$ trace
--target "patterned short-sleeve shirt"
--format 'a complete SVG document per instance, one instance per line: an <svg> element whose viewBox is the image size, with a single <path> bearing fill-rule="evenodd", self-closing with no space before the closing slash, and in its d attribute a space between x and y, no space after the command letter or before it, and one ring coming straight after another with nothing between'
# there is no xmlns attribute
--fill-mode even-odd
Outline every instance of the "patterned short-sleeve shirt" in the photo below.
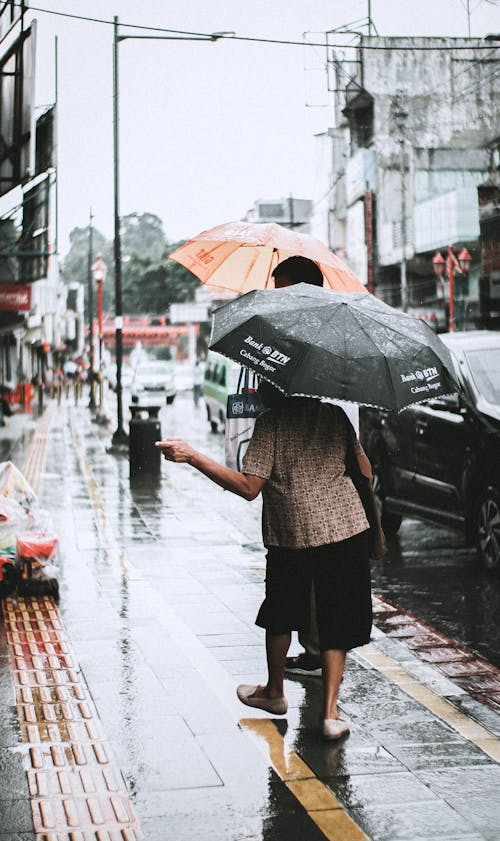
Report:
<svg viewBox="0 0 500 841"><path fill-rule="evenodd" d="M243 473L267 479L262 492L263 500L263 540L265 545L299 549L323 545L344 540L367 529L369 525L359 496L350 478L345 473L345 459L349 419L340 407L311 399L289 398L259 417L243 463ZM356 437L355 446L358 453L364 453Z"/></svg>

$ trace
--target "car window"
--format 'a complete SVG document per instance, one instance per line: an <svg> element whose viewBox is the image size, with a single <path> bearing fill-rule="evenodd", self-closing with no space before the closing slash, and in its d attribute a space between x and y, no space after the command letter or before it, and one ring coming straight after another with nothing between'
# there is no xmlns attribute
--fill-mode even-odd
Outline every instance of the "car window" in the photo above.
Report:
<svg viewBox="0 0 500 841"><path fill-rule="evenodd" d="M223 367L220 374L219 383L220 385L225 387L226 385L226 369Z"/></svg>
<svg viewBox="0 0 500 841"><path fill-rule="evenodd" d="M477 390L483 397L491 403L500 405L500 348L490 348L478 350L467 351L466 356L471 372L474 383Z"/></svg>

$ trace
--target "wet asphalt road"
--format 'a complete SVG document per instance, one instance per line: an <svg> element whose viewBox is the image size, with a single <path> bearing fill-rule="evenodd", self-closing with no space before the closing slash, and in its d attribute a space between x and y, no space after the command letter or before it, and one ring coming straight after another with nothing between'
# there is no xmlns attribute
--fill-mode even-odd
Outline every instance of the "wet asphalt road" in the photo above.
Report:
<svg viewBox="0 0 500 841"><path fill-rule="evenodd" d="M373 565L373 588L375 592L412 613L438 630L484 657L496 666L500 668L500 579L479 569L474 548L466 547L460 534L449 529L406 518L396 536L390 538L388 555ZM184 437L218 461L224 460L224 436L222 432L212 434L206 421L203 403L195 410L189 394L179 394L176 404L162 411L162 433ZM249 543L260 543L260 502L243 505L225 493L226 516L249 534ZM197 485L201 477L192 476L192 481Z"/></svg>

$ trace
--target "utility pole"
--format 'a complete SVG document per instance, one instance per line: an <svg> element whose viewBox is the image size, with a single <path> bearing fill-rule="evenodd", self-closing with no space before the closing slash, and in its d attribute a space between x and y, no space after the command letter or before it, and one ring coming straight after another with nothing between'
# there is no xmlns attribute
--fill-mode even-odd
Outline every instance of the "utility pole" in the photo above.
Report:
<svg viewBox="0 0 500 841"><path fill-rule="evenodd" d="M371 0L368 0L368 35L371 36L372 34L372 25L371 4Z"/></svg>
<svg viewBox="0 0 500 841"><path fill-rule="evenodd" d="M400 161L401 183L401 257L400 276L401 298L401 310L406 313L408 309L408 294L407 271L406 248L406 188L405 165L405 146L404 137L401 133L400 144Z"/></svg>
<svg viewBox="0 0 500 841"><path fill-rule="evenodd" d="M88 285L88 314L89 336L89 363L90 397L88 407L91 411L96 410L95 395L94 370L94 306L93 283L93 219L92 208L90 208L89 217L88 265L87 283Z"/></svg>
<svg viewBox="0 0 500 841"><path fill-rule="evenodd" d="M289 206L289 222L288 227L292 230L294 229L295 225L294 218L293 199L293 195L290 193L288 202Z"/></svg>
<svg viewBox="0 0 500 841"><path fill-rule="evenodd" d="M401 203L400 207L401 221L401 247L400 280L401 308L403 312L407 312L408 306L407 258L406 251L407 251L406 208L406 177L405 154L405 135L404 130L405 124L408 114L403 105L402 98L402 92L398 92L393 103L392 115L399 134L400 152L400 158L399 162L401 185Z"/></svg>
<svg viewBox="0 0 500 841"><path fill-rule="evenodd" d="M119 83L118 60L118 17L114 15L113 60L113 154L114 188L114 258L115 280L115 335L116 357L116 388L117 410L117 427L113 435L112 444L117 445L128 443L128 437L124 430L123 425L122 382L121 378L123 353L122 331L123 325L122 290L122 274L120 216L119 193Z"/></svg>

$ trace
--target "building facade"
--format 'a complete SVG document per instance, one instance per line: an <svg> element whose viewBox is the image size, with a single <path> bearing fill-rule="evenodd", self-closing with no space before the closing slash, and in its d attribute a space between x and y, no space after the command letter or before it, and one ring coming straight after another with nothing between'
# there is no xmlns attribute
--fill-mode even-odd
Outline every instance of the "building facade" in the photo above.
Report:
<svg viewBox="0 0 500 841"><path fill-rule="evenodd" d="M318 159L324 164L318 175L315 200L312 227L319 237L326 232L330 246L344 257L365 284L385 301L431 320L438 329L447 328L449 312L449 291L446 278L436 279L431 258L439 251L445 255L450 244L456 252L467 248L473 259L467 278L456 269L455 306L458 328L478 324L483 317L481 232L478 187L495 179L492 144L500 134L500 46L477 39L425 38L387 38L363 36L349 62L331 53L330 60L336 80L335 89L334 127L317 137Z"/></svg>
<svg viewBox="0 0 500 841"><path fill-rule="evenodd" d="M250 222L267 223L271 222L306 233L310 233L310 223L312 212L312 201L308 199L300 199L290 196L289 198L273 199L257 199L245 215L244 221Z"/></svg>
<svg viewBox="0 0 500 841"><path fill-rule="evenodd" d="M42 379L45 366L53 363L51 356L63 343L60 326L60 316L67 308L61 297L57 256L56 205L57 187L56 146L56 102L37 107L37 78L42 71L46 75L49 68L41 67L36 51L44 32L35 15L23 2L8 0L0 8L0 339L0 386L22 393L22 386L34 379Z"/></svg>

